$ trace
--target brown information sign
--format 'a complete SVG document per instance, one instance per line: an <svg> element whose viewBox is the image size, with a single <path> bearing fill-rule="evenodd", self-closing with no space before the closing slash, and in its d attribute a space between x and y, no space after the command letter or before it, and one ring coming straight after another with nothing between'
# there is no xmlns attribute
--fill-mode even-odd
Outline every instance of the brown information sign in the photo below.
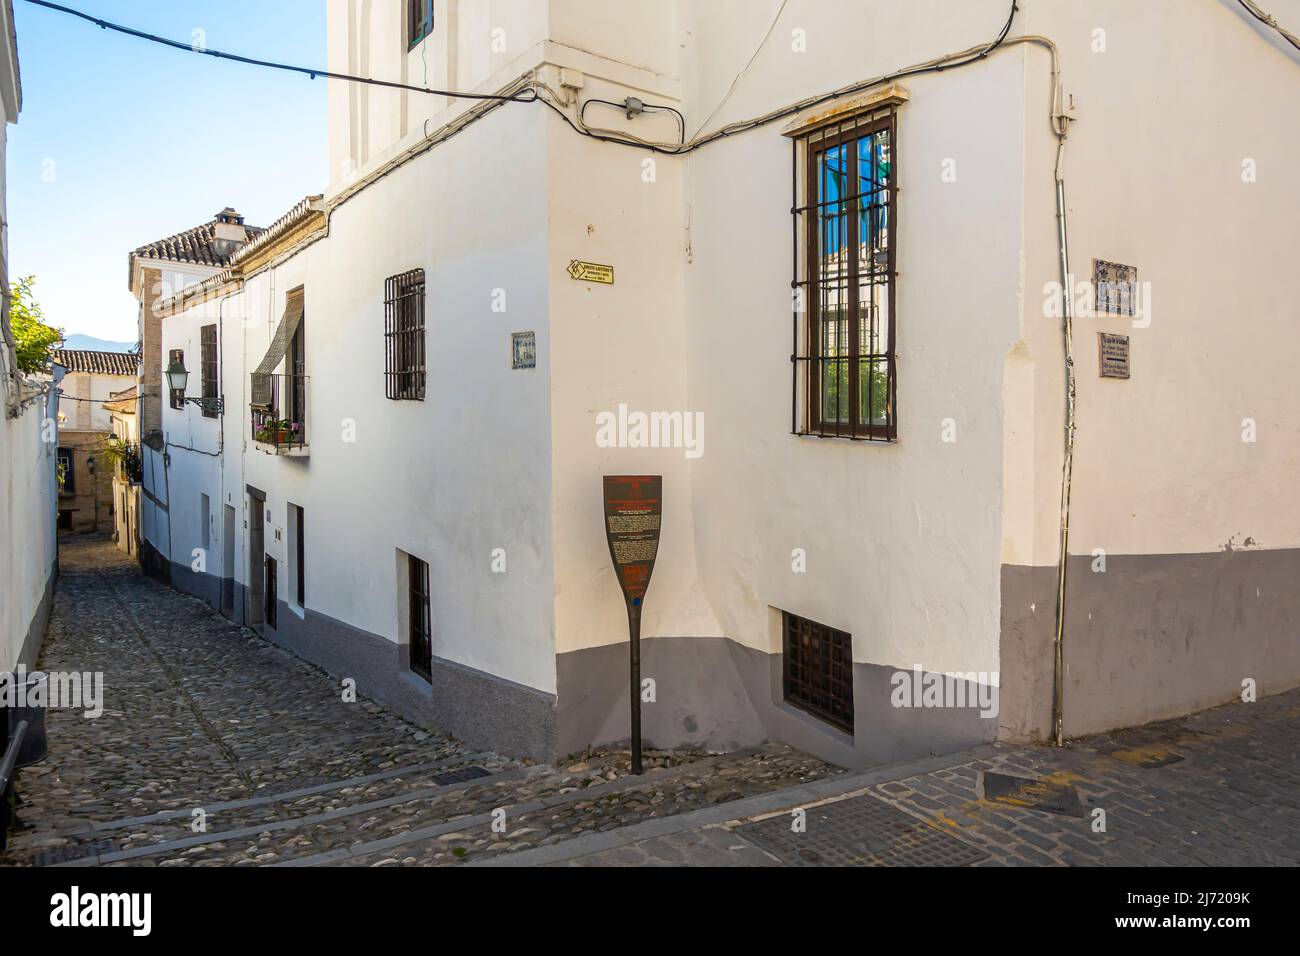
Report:
<svg viewBox="0 0 1300 956"><path fill-rule="evenodd" d="M1099 360L1101 377L1124 379L1130 379L1130 345L1128 336L1111 333L1099 332Z"/></svg>
<svg viewBox="0 0 1300 956"><path fill-rule="evenodd" d="M607 540L613 564L626 600L632 607L640 607L648 587L658 549L662 511L662 476L604 476L604 508Z"/></svg>
<svg viewBox="0 0 1300 956"><path fill-rule="evenodd" d="M640 637L641 610L657 556L662 518L662 476L603 476L605 528L608 546L616 574L625 599L629 620L631 732L632 771L637 774L642 773Z"/></svg>

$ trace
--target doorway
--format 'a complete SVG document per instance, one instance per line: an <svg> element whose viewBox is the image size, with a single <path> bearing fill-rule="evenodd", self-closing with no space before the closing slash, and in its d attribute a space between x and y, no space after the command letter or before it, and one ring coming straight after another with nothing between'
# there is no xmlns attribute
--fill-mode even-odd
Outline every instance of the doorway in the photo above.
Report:
<svg viewBox="0 0 1300 956"><path fill-rule="evenodd" d="M263 618L265 623L273 630L278 630L277 616L278 604L278 563L274 557L266 554L265 561L265 604Z"/></svg>
<svg viewBox="0 0 1300 956"><path fill-rule="evenodd" d="M246 625L258 628L263 622L264 598L264 517L265 499L249 490L248 499L248 544L247 567L248 595L245 611Z"/></svg>
<svg viewBox="0 0 1300 956"><path fill-rule="evenodd" d="M234 619L235 564L235 533L236 511L232 505L225 505L223 515L223 549L221 611L225 616Z"/></svg>

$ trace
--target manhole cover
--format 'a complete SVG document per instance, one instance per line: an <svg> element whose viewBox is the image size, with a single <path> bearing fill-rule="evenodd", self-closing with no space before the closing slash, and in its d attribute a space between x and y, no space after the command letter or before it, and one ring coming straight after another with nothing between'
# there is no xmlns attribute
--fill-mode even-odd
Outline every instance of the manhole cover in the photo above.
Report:
<svg viewBox="0 0 1300 956"><path fill-rule="evenodd" d="M947 834L927 822L919 820L873 796L863 795L807 809L805 832L792 832L793 816L785 814L739 827L734 832L776 856L788 865L801 866L964 866L980 862L988 857L987 853Z"/></svg>
<svg viewBox="0 0 1300 956"><path fill-rule="evenodd" d="M492 775L487 770L478 766L466 766L433 775L433 780L441 785L445 785L462 782Z"/></svg>
<svg viewBox="0 0 1300 956"><path fill-rule="evenodd" d="M1082 808L1077 792L1072 785L1044 779L1033 779L986 772L984 776L984 791L986 799L1016 807L1078 817L1083 815Z"/></svg>
<svg viewBox="0 0 1300 956"><path fill-rule="evenodd" d="M66 862L84 859L116 851L118 847L116 842L110 839L104 839L87 843L60 847L44 850L32 857L33 865L42 867L51 866Z"/></svg>

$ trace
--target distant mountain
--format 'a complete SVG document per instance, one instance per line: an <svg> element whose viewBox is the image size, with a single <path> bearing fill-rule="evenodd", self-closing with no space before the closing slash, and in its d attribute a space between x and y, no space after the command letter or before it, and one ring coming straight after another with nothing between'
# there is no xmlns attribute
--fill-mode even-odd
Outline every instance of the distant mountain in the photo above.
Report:
<svg viewBox="0 0 1300 956"><path fill-rule="evenodd" d="M106 340L83 334L72 334L66 336L62 348L73 350L86 350L116 352L131 352L135 346L135 342L118 342Z"/></svg>

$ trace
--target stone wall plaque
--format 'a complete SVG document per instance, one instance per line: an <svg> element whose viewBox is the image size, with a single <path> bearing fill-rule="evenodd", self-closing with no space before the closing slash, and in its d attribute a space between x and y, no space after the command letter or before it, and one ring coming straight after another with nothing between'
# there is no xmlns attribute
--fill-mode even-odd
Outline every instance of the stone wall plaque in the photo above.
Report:
<svg viewBox="0 0 1300 956"><path fill-rule="evenodd" d="M1129 336L1099 331L1099 367L1101 377L1124 379L1130 379L1130 341Z"/></svg>

